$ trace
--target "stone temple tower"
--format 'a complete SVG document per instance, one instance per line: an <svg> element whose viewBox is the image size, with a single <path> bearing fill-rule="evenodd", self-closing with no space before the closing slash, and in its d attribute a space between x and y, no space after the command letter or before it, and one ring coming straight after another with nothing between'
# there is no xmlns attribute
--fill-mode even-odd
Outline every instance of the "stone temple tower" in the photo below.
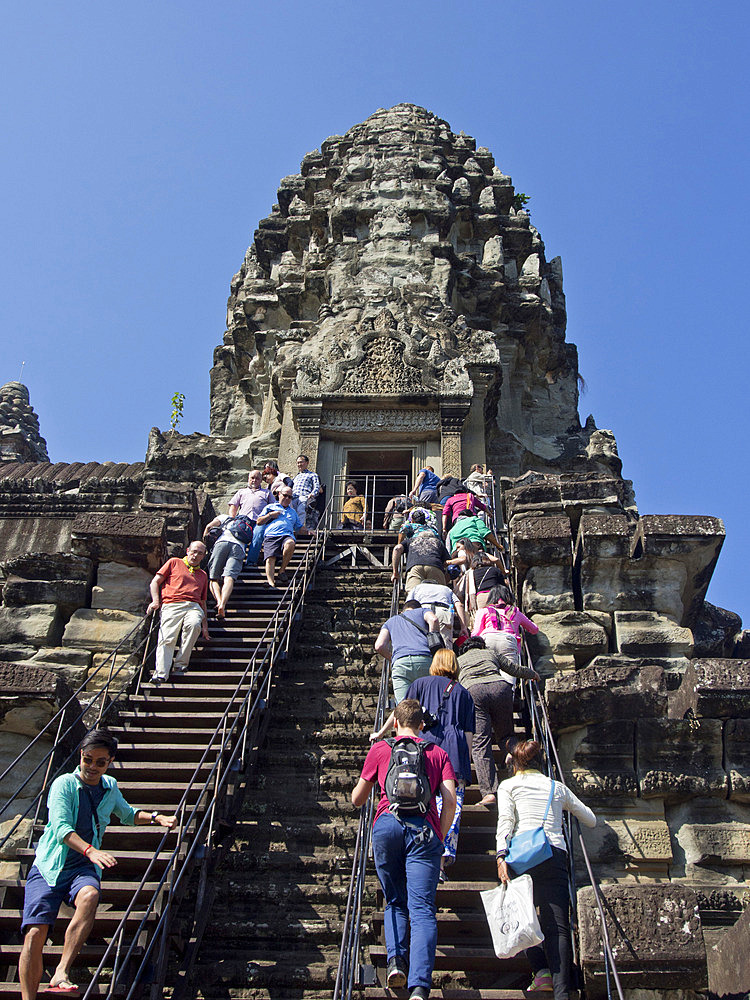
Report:
<svg viewBox="0 0 750 1000"><path fill-rule="evenodd" d="M612 436L578 420L577 349L565 340L566 315L560 258L547 260L542 240L489 151L430 112L408 103L379 111L341 136L329 137L302 161L300 173L283 179L271 215L262 221L231 286L225 337L215 353L211 379L211 441L185 440L181 453L195 449L210 457L208 477L232 466L236 475L264 457L278 456L282 466L294 468L295 454L304 450L325 479L367 462L366 450L377 450L381 467L411 473L428 461L444 474L460 474L474 462L487 462L503 476L517 476L532 468L545 471L596 471L619 475L620 466ZM153 437L149 464L160 475L169 475L165 440Z"/></svg>

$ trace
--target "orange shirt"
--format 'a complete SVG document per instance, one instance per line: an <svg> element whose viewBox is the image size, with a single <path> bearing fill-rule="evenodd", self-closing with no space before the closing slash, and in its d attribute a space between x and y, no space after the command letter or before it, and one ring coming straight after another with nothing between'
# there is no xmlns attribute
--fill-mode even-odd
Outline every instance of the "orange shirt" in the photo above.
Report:
<svg viewBox="0 0 750 1000"><path fill-rule="evenodd" d="M200 568L191 573L182 558L172 557L158 570L158 574L164 578L161 588L161 600L163 604L190 601L201 603L207 599L208 579L207 574Z"/></svg>

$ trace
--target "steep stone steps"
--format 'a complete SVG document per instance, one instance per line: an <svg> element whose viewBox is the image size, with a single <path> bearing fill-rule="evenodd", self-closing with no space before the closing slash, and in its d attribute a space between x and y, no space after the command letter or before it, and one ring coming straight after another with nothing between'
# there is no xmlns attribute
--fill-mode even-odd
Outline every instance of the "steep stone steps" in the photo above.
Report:
<svg viewBox="0 0 750 1000"><path fill-rule="evenodd" d="M388 570L355 570L339 564L333 569L319 570L298 636L278 674L267 746L261 751L257 776L247 796L243 817L236 827L234 846L221 865L212 917L212 940L205 939L199 955L196 978L205 999L234 997L330 996L335 977L359 815L348 798L361 769L375 712L380 668L372 646L378 630L389 613L391 587ZM375 907L374 887L368 891L368 904Z"/></svg>
<svg viewBox="0 0 750 1000"><path fill-rule="evenodd" d="M112 770L126 798L137 808L173 811L185 794L186 786L197 770L198 782L187 795L187 803L195 803L215 758L218 742L212 736L259 640L283 596L281 591L270 591L255 572L237 583L233 622L224 624L212 617L209 626L212 640L195 648L189 673L157 687L147 681L118 718L118 727L110 727L120 740L120 754ZM78 961L77 980L85 984L105 951L107 941L128 908L145 871L152 862L150 874L127 921L125 935L134 934L150 901L156 904L148 923L153 924L162 908L159 881L177 844L176 835L152 826L128 827L114 822L105 835L104 847L118 857L117 867L104 875L102 897L94 930ZM4 979L0 996L20 996L15 967L21 947L19 928L24 878L0 880L0 979ZM52 933L53 946L45 949L45 985L56 962L70 911L64 909ZM24 869L33 860L33 850L21 850L16 854ZM204 764L199 764L210 741L215 745ZM306 543L301 541L296 559L298 563ZM179 857L185 859L188 846L181 845ZM241 688L243 695L250 687L249 677ZM94 995L105 993L106 979ZM142 955L141 941L136 955Z"/></svg>

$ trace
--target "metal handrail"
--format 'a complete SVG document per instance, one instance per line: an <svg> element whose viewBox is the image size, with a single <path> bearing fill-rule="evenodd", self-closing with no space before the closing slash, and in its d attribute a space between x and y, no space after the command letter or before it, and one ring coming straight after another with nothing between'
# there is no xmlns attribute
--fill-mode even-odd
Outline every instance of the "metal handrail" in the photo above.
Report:
<svg viewBox="0 0 750 1000"><path fill-rule="evenodd" d="M105 968L114 967L107 993L110 997L123 976L143 933L148 933L147 925L166 885L167 899L155 928L151 930L144 954L132 980L126 1000L130 1000L141 987L143 976L158 940L162 957L165 952L170 917L174 901L197 850L212 836L218 810L223 801L231 777L246 754L248 732L267 708L276 663L283 646L288 649L292 630L328 541L328 529L324 527L316 532L314 540L279 599L279 603L258 642L188 783L176 810L179 825L177 841L158 883L124 954L127 922L147 882L170 831L165 831L104 953L82 998L86 1000L91 997ZM210 772L204 779L199 777L202 766L217 743ZM159 980L164 971L158 969L151 994L156 997L161 988ZM188 808L188 798L195 785L199 788L197 800ZM180 860L180 850L189 837L190 843L185 857ZM270 641L259 664L259 653L270 635ZM249 679L249 687L240 702L241 690Z"/></svg>
<svg viewBox="0 0 750 1000"><path fill-rule="evenodd" d="M347 901L333 1000L350 1000L354 988L358 963L362 907L366 877L367 862L369 857L374 813L376 806L377 792L374 786L367 801L360 809L359 823ZM379 731L385 721L389 699L391 660L382 656L378 698L375 717L374 731ZM400 572L393 584L391 597L390 616L398 614L402 585L402 575Z"/></svg>

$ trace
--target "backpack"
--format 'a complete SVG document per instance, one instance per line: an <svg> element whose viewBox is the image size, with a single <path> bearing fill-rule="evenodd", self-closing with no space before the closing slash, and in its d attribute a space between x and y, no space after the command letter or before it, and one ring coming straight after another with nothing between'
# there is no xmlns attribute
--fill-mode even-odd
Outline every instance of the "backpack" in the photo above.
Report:
<svg viewBox="0 0 750 1000"><path fill-rule="evenodd" d="M494 629L498 631L510 632L515 635L520 647L522 641L520 631L514 625L516 609L505 606L502 610L492 605L487 606ZM501 627L498 611L503 617L505 624Z"/></svg>
<svg viewBox="0 0 750 1000"><path fill-rule="evenodd" d="M399 818L399 814L410 815L425 815L433 796L427 775L424 756L429 743L408 737L403 737L397 741L392 738L385 740L391 748L391 757L384 784L384 791L389 803L389 810Z"/></svg>
<svg viewBox="0 0 750 1000"><path fill-rule="evenodd" d="M207 531L204 537L204 541L209 552L218 540L224 529L220 526L216 526Z"/></svg>
<svg viewBox="0 0 750 1000"><path fill-rule="evenodd" d="M224 530L228 530L236 539L244 545L250 542L253 536L253 527L251 519L248 515L237 515L234 519L225 523Z"/></svg>

